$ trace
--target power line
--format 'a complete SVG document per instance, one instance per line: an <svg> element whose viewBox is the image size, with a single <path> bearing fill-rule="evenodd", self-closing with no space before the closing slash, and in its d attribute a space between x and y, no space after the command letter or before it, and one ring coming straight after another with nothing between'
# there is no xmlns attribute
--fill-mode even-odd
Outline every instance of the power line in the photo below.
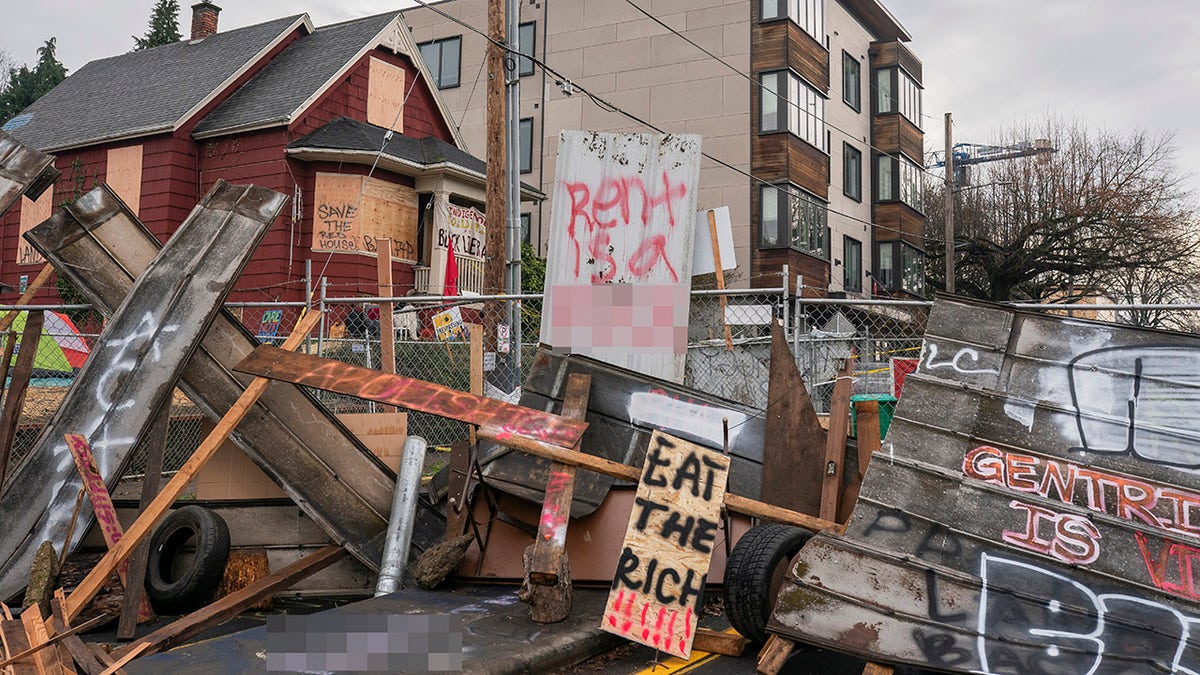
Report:
<svg viewBox="0 0 1200 675"><path fill-rule="evenodd" d="M508 54L525 58L533 62L558 80L555 84L562 85L567 84L574 90L583 94L599 107L608 112L621 115L649 129L661 134L669 133L661 128L611 103L583 87L572 82L569 78L555 70L544 61L531 54L525 54L503 42L495 40L485 32L458 18L450 15L435 6L428 4L423 0L412 0L417 4L478 35L488 42L502 49ZM781 186L754 175L706 152L702 151L702 156L761 185L765 185L799 198L808 199L806 194L793 191L791 183ZM827 213L838 215L850 221L873 227L878 230L905 234L902 229L885 226L833 209L827 204L823 204ZM927 242L943 243L941 239L925 236ZM914 163L924 173L928 173L924 168Z"/></svg>

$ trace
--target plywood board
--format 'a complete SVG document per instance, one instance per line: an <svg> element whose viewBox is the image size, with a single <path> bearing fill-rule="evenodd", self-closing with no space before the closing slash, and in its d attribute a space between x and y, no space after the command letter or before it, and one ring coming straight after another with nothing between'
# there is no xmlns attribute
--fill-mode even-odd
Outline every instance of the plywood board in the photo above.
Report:
<svg viewBox="0 0 1200 675"><path fill-rule="evenodd" d="M367 123L401 132L403 132L403 108L405 96L405 71L401 68L374 57L369 57L368 73Z"/></svg>
<svg viewBox="0 0 1200 675"><path fill-rule="evenodd" d="M312 251L317 252L347 253L376 256L375 239L390 238L393 243L393 258L408 262L416 262L417 204L416 192L412 188L365 176L327 173L318 173L316 179Z"/></svg>
<svg viewBox="0 0 1200 675"><path fill-rule="evenodd" d="M34 247L24 240L23 236L26 232L50 217L53 210L53 190L47 190L36 200L31 200L27 197L21 197L21 203L19 229L20 239L18 243L16 263L20 265L29 265L42 264L46 261Z"/></svg>
<svg viewBox="0 0 1200 675"><path fill-rule="evenodd" d="M139 211L142 186L143 146L139 145L110 149L107 154L107 169L105 181L109 186L136 215Z"/></svg>
<svg viewBox="0 0 1200 675"><path fill-rule="evenodd" d="M698 619L699 604L717 536L729 465L729 457L656 431L651 440L612 587L601 624L601 629L686 659L690 654Z"/></svg>
<svg viewBox="0 0 1200 675"><path fill-rule="evenodd" d="M403 454L403 447L407 432L407 412L391 412L389 413L358 413L338 415L338 419L366 446L390 468L393 472L397 471Z"/></svg>

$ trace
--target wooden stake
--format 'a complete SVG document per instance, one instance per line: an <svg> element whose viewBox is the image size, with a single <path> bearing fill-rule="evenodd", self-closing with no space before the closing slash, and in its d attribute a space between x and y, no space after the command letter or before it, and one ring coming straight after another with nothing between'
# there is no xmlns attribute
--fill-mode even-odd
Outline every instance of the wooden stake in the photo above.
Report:
<svg viewBox="0 0 1200 675"><path fill-rule="evenodd" d="M381 302L380 307L381 371L396 374L395 335L393 321L394 302ZM384 298L391 298L394 293L392 275L392 242L390 238L380 238L375 240L377 247L377 256L378 296ZM395 412L397 407L384 404L380 409L385 412Z"/></svg>
<svg viewBox="0 0 1200 675"><path fill-rule="evenodd" d="M16 365L0 417L0 489L4 484L9 455L28 385L31 378L35 357L37 353L45 314L41 311L29 312L21 339L21 348L18 354Z"/></svg>
<svg viewBox="0 0 1200 675"><path fill-rule="evenodd" d="M715 265L715 272L717 287L721 290L725 290L725 283L719 245L715 210L711 209L707 211L712 251ZM726 320L727 297L723 294L719 296L721 315L721 319L727 350L733 352L731 329Z"/></svg>
<svg viewBox="0 0 1200 675"><path fill-rule="evenodd" d="M838 502L842 487L842 476L849 422L849 410L851 390L851 375L853 371L854 357L850 356L839 371L833 392L830 411L821 494L820 518L827 520L835 520L838 512Z"/></svg>
<svg viewBox="0 0 1200 675"><path fill-rule="evenodd" d="M22 622L13 619L6 606L4 610L5 618L0 621L0 641L2 641L7 654L12 655L24 654L30 650L29 638ZM43 671L32 654L23 657L9 666L14 675L29 675L33 674L42 675Z"/></svg>
<svg viewBox="0 0 1200 675"><path fill-rule="evenodd" d="M74 529L78 519L83 499L86 494L86 489L81 485L68 527L62 550L58 562L58 569L62 569L69 552L70 544Z"/></svg>
<svg viewBox="0 0 1200 675"><path fill-rule="evenodd" d="M196 635L233 617L277 591L288 588L296 582L342 559L347 551L339 546L327 546L289 565L278 572L253 583L173 622L147 635L138 642L117 650L113 654L122 665L134 656L153 654L171 648Z"/></svg>
<svg viewBox="0 0 1200 675"><path fill-rule="evenodd" d="M869 400L855 402L857 424L858 470L843 493L838 520L844 523L848 521L857 501L867 468L872 456L881 447L879 408L878 402Z"/></svg>
<svg viewBox="0 0 1200 675"><path fill-rule="evenodd" d="M51 602L52 612L51 625L56 621L62 632L62 639L61 643L79 666L89 675L99 675L112 661L104 659L108 656L98 657L75 633L87 631L87 622L72 632L70 624L65 615L65 596L63 591L60 587L55 592ZM108 620L107 614L92 619L96 621Z"/></svg>
<svg viewBox="0 0 1200 675"><path fill-rule="evenodd" d="M570 579L569 562L565 547L575 485L576 467L559 462L551 462L538 531L533 544L528 549L529 564L523 586L531 607L531 618L538 623L552 623L564 620L568 616L573 605L573 590ZM591 383L590 374L571 373L568 380L561 414L565 417L582 420L586 417Z"/></svg>
<svg viewBox="0 0 1200 675"><path fill-rule="evenodd" d="M20 653L10 656L5 660L0 662L0 669L8 666L17 661L30 656L52 645L62 642L67 638L101 625L112 618L108 615L99 615L76 627L61 631L51 636L48 632L45 640ZM38 613L32 611L36 605L22 612L23 623L27 613L31 618ZM42 629L44 632L46 625L43 621ZM25 632L29 634L28 624Z"/></svg>
<svg viewBox="0 0 1200 675"><path fill-rule="evenodd" d="M637 482L642 474L640 469L607 459L566 449L538 440L513 434L497 428L484 426L479 428L479 437L524 452L617 478ZM766 520L789 524L811 531L836 531L840 526L835 522L792 511L725 492L724 505L730 510Z"/></svg>
<svg viewBox="0 0 1200 675"><path fill-rule="evenodd" d="M163 490L139 516L117 544L97 564L75 589L67 599L67 618L74 619L93 598L113 571L131 555L133 551L162 519L176 499L187 487L195 475L222 444L237 425L247 415L270 381L266 378L256 377L183 466L168 483ZM301 319L295 330L280 347L284 350L294 350L320 320L322 312L307 312Z"/></svg>
<svg viewBox="0 0 1200 675"><path fill-rule="evenodd" d="M129 640L135 636L137 624L144 621L140 608L145 602L144 584L150 550L149 541L144 541L134 550L128 570L122 609L118 625L117 636L118 640ZM171 400L167 399L161 406L156 420L146 441L146 458L139 500L139 515L148 508L157 494L161 481L170 417Z"/></svg>

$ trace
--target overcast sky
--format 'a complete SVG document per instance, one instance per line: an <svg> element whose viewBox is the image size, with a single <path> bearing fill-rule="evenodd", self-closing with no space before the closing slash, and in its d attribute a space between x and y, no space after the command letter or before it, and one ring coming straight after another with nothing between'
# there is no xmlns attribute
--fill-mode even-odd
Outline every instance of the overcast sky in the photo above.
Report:
<svg viewBox="0 0 1200 675"><path fill-rule="evenodd" d="M886 0L885 4L914 37L911 47L924 64L926 147L941 148L944 112L954 112L956 142L994 143L1001 128L1052 112L1112 130L1175 131L1180 165L1200 177L1200 2L1191 0ZM57 36L59 58L72 72L90 60L120 53L133 47L132 36L144 34L153 0L106 0L87 2L56 0L7 0L0 26L0 47L19 63L34 63L38 46L49 36ZM316 25L382 12L410 3L375 0L266 0L217 2L225 8L219 20L222 30L307 10ZM181 31L190 30L190 0L182 0ZM653 7L652 0L641 0L642 7ZM1190 183L1200 188L1199 177Z"/></svg>

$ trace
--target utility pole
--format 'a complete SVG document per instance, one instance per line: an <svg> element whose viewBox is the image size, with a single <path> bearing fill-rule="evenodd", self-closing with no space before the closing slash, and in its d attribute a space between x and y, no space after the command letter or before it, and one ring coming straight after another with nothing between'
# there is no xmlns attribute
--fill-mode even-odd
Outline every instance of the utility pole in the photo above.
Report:
<svg viewBox="0 0 1200 675"><path fill-rule="evenodd" d="M954 216L954 183L952 125L952 116L951 112L945 112L945 119L945 206L945 242L944 246L945 254L945 291L949 294L954 294L955 288L954 235L955 231Z"/></svg>
<svg viewBox="0 0 1200 675"><path fill-rule="evenodd" d="M486 51L488 72L486 108L486 211L485 262L483 295L503 294L505 286L507 255L505 250L506 232L506 187L507 169L505 113L505 51L498 45L506 43L505 0L488 0L488 33L490 40ZM483 318L485 334L485 351L498 352L497 330L503 311L501 303L494 301L484 302ZM497 375L498 368L490 373L490 379Z"/></svg>

